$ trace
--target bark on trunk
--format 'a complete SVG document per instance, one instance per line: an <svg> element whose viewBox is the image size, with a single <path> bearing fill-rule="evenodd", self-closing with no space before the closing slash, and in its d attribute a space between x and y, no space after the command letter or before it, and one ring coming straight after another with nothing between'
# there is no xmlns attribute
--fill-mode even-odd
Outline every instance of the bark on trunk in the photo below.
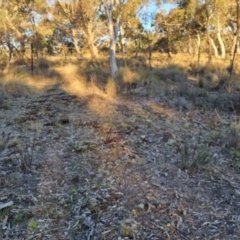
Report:
<svg viewBox="0 0 240 240"><path fill-rule="evenodd" d="M112 15L113 9L113 5L112 1L109 1L105 0L104 2L105 10L107 15L108 23L110 38L110 63L111 73L111 77L114 78L118 69L116 57L116 48L118 32L120 24L120 15L118 15L115 23L113 23ZM119 4L119 1L115 0L115 4Z"/></svg>
<svg viewBox="0 0 240 240"><path fill-rule="evenodd" d="M237 26L236 31L234 35L232 49L231 48L230 65L229 69L230 73L231 78L232 77L234 72L234 68L235 58L237 51L237 44L238 38L240 34L240 2L237 0L236 1L236 6Z"/></svg>
<svg viewBox="0 0 240 240"><path fill-rule="evenodd" d="M212 58L212 48L211 45L212 47L211 42L211 38L209 32L209 20L208 18L207 25L207 35L208 49L208 61L211 62Z"/></svg>
<svg viewBox="0 0 240 240"><path fill-rule="evenodd" d="M218 58L219 58L218 50L215 44L213 39L210 37L209 39L212 46L214 52L214 56Z"/></svg>
<svg viewBox="0 0 240 240"><path fill-rule="evenodd" d="M111 77L114 78L116 73L118 70L118 68L116 60L116 43L112 42L111 44L110 51L110 61L111 73Z"/></svg>
<svg viewBox="0 0 240 240"><path fill-rule="evenodd" d="M222 39L221 34L220 32L217 32L217 38L220 46L221 52L221 58L225 59L226 55L226 52L224 43Z"/></svg>
<svg viewBox="0 0 240 240"><path fill-rule="evenodd" d="M97 63L98 61L98 51L95 45L94 44L94 37L95 39L94 34L92 29L92 25L93 24L89 23L87 28L85 30L85 34L87 38L89 50L90 50L91 58L94 63Z"/></svg>
<svg viewBox="0 0 240 240"><path fill-rule="evenodd" d="M200 62L200 52L201 40L200 35L201 34L197 33L197 57L198 55L197 62L197 81L199 81L199 76Z"/></svg>
<svg viewBox="0 0 240 240"><path fill-rule="evenodd" d="M238 37L236 34L233 39L233 44L231 49L230 58L230 64L229 71L231 76L233 75L234 69L235 58L237 50L237 41Z"/></svg>
<svg viewBox="0 0 240 240"><path fill-rule="evenodd" d="M121 24L120 29L120 39L121 53L124 54L126 53L125 48L125 32Z"/></svg>
<svg viewBox="0 0 240 240"><path fill-rule="evenodd" d="M4 73L8 73L9 72L10 64L12 60L13 52L13 47L11 43L9 42L6 43L6 44L8 48L9 52L8 53L8 58L7 63L3 71Z"/></svg>
<svg viewBox="0 0 240 240"><path fill-rule="evenodd" d="M76 29L72 29L72 35L74 46L76 50L78 55L81 55L81 51L79 47L79 40L77 34L77 30Z"/></svg>

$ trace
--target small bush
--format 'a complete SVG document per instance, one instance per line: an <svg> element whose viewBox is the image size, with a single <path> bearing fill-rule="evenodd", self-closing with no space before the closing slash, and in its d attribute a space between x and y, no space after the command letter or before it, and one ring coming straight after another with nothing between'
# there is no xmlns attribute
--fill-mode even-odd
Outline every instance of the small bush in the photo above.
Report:
<svg viewBox="0 0 240 240"><path fill-rule="evenodd" d="M197 86L200 88L204 88L206 85L206 79L201 77L200 77L197 83Z"/></svg>
<svg viewBox="0 0 240 240"><path fill-rule="evenodd" d="M43 59L39 59L38 62L38 68L43 69L47 69L51 66L49 66L49 62L45 59L41 58Z"/></svg>
<svg viewBox="0 0 240 240"><path fill-rule="evenodd" d="M196 97L207 97L208 95L208 94L207 90L200 88L194 88L192 92L192 94Z"/></svg>
<svg viewBox="0 0 240 240"><path fill-rule="evenodd" d="M25 59L21 58L17 59L16 59L13 64L15 66L27 65L27 63Z"/></svg>
<svg viewBox="0 0 240 240"><path fill-rule="evenodd" d="M180 68L174 65L169 65L168 67L161 69L157 69L153 70L153 74L159 79L165 80L170 79L170 80L178 82L185 81L187 78L186 74L183 69Z"/></svg>
<svg viewBox="0 0 240 240"><path fill-rule="evenodd" d="M190 110L192 107L191 103L188 101L187 101L185 97L178 97L174 99L173 102L174 106L179 110Z"/></svg>
<svg viewBox="0 0 240 240"><path fill-rule="evenodd" d="M139 79L143 85L145 85L149 84L151 80L153 77L154 73L149 69L140 68L139 73Z"/></svg>
<svg viewBox="0 0 240 240"><path fill-rule="evenodd" d="M8 77L12 78L10 77L17 78L24 78L29 74L30 68L26 65L19 65L21 66L17 66L13 68L11 72L8 76Z"/></svg>
<svg viewBox="0 0 240 240"><path fill-rule="evenodd" d="M190 141L189 140L185 140L183 147L182 145L181 158L180 166L183 170L184 169L188 168L193 170L194 169L198 168L200 165L204 165L210 162L211 158L211 156L208 150L205 146L198 144L190 143Z"/></svg>
<svg viewBox="0 0 240 240"><path fill-rule="evenodd" d="M178 92L180 96L184 97L190 100L195 101L197 97L207 97L208 95L208 93L206 89L198 87L192 87L186 84L182 84L179 88Z"/></svg>

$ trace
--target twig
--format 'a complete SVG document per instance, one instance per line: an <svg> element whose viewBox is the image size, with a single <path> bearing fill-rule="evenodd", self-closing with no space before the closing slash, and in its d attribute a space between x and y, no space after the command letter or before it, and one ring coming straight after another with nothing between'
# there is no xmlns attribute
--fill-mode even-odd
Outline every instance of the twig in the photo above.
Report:
<svg viewBox="0 0 240 240"><path fill-rule="evenodd" d="M234 106L232 101L230 101L232 108L234 112L235 117L235 121L237 124L237 117L236 110Z"/></svg>
<svg viewBox="0 0 240 240"><path fill-rule="evenodd" d="M223 123L221 117L215 108L214 110L221 124L223 125Z"/></svg>

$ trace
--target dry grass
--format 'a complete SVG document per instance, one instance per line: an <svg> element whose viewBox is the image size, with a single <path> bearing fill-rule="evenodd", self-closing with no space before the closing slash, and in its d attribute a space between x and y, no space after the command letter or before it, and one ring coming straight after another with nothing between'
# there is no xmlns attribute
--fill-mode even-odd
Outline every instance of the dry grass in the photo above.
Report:
<svg viewBox="0 0 240 240"><path fill-rule="evenodd" d="M117 73L116 79L120 82L124 84L129 84L136 83L138 81L139 77L138 73L132 70L128 67L123 67L119 68L119 69Z"/></svg>
<svg viewBox="0 0 240 240"><path fill-rule="evenodd" d="M117 95L118 90L128 90L134 86L139 86L148 85L152 80L156 80L155 83L160 83L159 80L164 81L169 80L183 84L191 74L191 69L190 64L193 60L191 56L187 54L180 54L172 55L172 58L168 58L167 54L153 53L152 60L153 71L147 68L147 60L142 53L136 58L129 56L125 59L130 67L120 67L116 77L117 86L113 82L108 79L109 73L109 61L106 55L101 57L99 66L94 65L88 59L80 59L76 57L69 57L65 58L59 57L49 57L35 61L34 72L32 76L30 65L27 67L25 59L19 59L14 62L10 69L9 73L1 77L2 86L9 86L6 88L10 95L21 95L20 92L24 95L28 92L35 92L44 91L52 88L52 86L57 84L62 86L62 88L70 94L74 94L80 96L85 96L95 94L100 95L103 97L109 96L113 97ZM229 91L233 91L239 88L240 64L237 57L235 69L235 75L231 80L227 69L229 62L228 60L214 59L209 63L206 55L201 55L200 70L200 80L201 87L207 90L216 90L223 88Z"/></svg>
<svg viewBox="0 0 240 240"><path fill-rule="evenodd" d="M106 85L106 92L108 96L112 97L116 97L117 95L117 85L115 80L111 78L109 78Z"/></svg>

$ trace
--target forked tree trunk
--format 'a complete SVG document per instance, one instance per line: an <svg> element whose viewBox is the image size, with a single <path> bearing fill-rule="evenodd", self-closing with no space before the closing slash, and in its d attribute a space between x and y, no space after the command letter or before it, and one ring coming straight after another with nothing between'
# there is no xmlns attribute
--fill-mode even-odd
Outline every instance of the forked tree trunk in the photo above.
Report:
<svg viewBox="0 0 240 240"><path fill-rule="evenodd" d="M222 39L221 34L220 32L217 32L217 38L220 46L221 52L221 58L225 59L226 55L226 52L224 43Z"/></svg>
<svg viewBox="0 0 240 240"><path fill-rule="evenodd" d="M90 52L92 61L94 62L92 63L97 63L98 61L98 51L95 45L94 44L94 40L95 38L94 33L92 29L92 23L89 23L87 27L85 28L84 29L85 34L87 38L87 42Z"/></svg>
<svg viewBox="0 0 240 240"><path fill-rule="evenodd" d="M214 56L218 58L219 58L218 50L215 44L213 39L210 37L209 39L212 46L214 52Z"/></svg>

